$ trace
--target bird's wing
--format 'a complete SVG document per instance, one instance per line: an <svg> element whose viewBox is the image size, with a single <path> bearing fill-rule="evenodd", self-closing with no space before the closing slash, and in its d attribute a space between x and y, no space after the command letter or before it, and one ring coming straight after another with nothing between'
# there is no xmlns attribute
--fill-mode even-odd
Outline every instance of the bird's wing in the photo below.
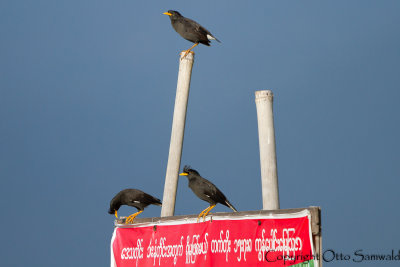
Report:
<svg viewBox="0 0 400 267"><path fill-rule="evenodd" d="M197 182L199 186L199 188L201 188L204 194L211 195L217 194L216 193L218 189L214 184L207 180L203 178L200 179L197 179Z"/></svg>
<svg viewBox="0 0 400 267"><path fill-rule="evenodd" d="M206 179L202 177L197 177L196 181L195 179L195 184L191 185L189 185L198 196L200 198L204 200L208 201L204 196L216 203L219 203L231 208L232 210L237 211L227 199L226 197L213 183Z"/></svg>
<svg viewBox="0 0 400 267"><path fill-rule="evenodd" d="M184 18L184 23L189 32L189 30L193 30L197 32L206 34L210 34L210 32L198 23L195 21L188 18Z"/></svg>
<svg viewBox="0 0 400 267"><path fill-rule="evenodd" d="M211 182L207 180L205 180L207 183L210 189L210 191L212 194L212 196L213 200L224 205L229 207L226 202L228 201L229 202L226 197L218 187L217 187Z"/></svg>
<svg viewBox="0 0 400 267"><path fill-rule="evenodd" d="M149 205L150 204L161 204L161 201L158 199L144 192L141 192L140 196L137 196L140 198L138 199L133 200L133 202L138 201L141 203Z"/></svg>
<svg viewBox="0 0 400 267"><path fill-rule="evenodd" d="M234 211L237 212L236 208L232 205L223 193L217 187L216 189L217 191L215 195L215 201L224 205L230 208Z"/></svg>
<svg viewBox="0 0 400 267"><path fill-rule="evenodd" d="M216 37L212 35L210 31L209 31L204 27L202 26L198 23L190 19L186 18L184 18L193 23L188 23L191 25L193 25L193 29L197 32L207 37L207 40L215 40L221 43L221 41L216 38Z"/></svg>
<svg viewBox="0 0 400 267"><path fill-rule="evenodd" d="M183 21L183 22L185 26L184 28L186 33L187 34L189 35L193 33L197 33L196 36L204 36L204 40L201 41L208 41L207 37L205 36L209 35L212 36L212 34L205 28L195 21L188 18L184 18Z"/></svg>
<svg viewBox="0 0 400 267"><path fill-rule="evenodd" d="M217 186L216 186L211 182L210 181L203 178L203 179L200 180L202 185L203 193L208 196L214 201L225 205L226 198L224 194L219 190Z"/></svg>
<svg viewBox="0 0 400 267"><path fill-rule="evenodd" d="M225 203L227 199L225 195L217 188L216 187L217 192L216 193L216 198L218 201L220 203L226 205L223 203Z"/></svg>

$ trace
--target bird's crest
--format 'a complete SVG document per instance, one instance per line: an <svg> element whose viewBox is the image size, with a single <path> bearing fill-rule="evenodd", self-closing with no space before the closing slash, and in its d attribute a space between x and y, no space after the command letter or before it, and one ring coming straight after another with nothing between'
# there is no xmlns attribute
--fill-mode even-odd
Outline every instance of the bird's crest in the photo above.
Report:
<svg viewBox="0 0 400 267"><path fill-rule="evenodd" d="M168 10L169 13L179 15L177 16L182 16L178 11L172 10Z"/></svg>
<svg viewBox="0 0 400 267"><path fill-rule="evenodd" d="M197 175L201 176L200 175L196 170L192 169L189 165L185 165L183 171L186 173L191 173Z"/></svg>
<svg viewBox="0 0 400 267"><path fill-rule="evenodd" d="M189 165L185 165L183 171L183 172L187 173L191 170L192 170L190 166Z"/></svg>

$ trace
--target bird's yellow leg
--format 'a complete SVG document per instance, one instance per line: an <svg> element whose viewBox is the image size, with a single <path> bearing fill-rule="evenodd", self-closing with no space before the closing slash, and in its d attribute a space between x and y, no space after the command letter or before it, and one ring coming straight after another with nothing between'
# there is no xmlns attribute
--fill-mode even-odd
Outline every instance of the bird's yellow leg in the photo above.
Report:
<svg viewBox="0 0 400 267"><path fill-rule="evenodd" d="M184 57L183 55L182 59L186 57L186 56L193 48L199 44L200 43L195 43L192 47L187 50L183 50L185 51Z"/></svg>
<svg viewBox="0 0 400 267"><path fill-rule="evenodd" d="M132 214L126 218L126 222L127 224L129 223L133 223L134 220L136 216L143 212L143 210L137 212L133 214Z"/></svg>
<svg viewBox="0 0 400 267"><path fill-rule="evenodd" d="M210 206L208 210L206 210L208 211L204 213L203 216L203 223L205 220L205 218L208 214L216 205L215 203L214 205Z"/></svg>
<svg viewBox="0 0 400 267"><path fill-rule="evenodd" d="M115 209L115 217L118 219L117 209L116 211Z"/></svg>
<svg viewBox="0 0 400 267"><path fill-rule="evenodd" d="M198 215L197 221L198 223L200 218L206 211L207 213L208 208L209 210L211 206L210 206L205 209Z"/></svg>

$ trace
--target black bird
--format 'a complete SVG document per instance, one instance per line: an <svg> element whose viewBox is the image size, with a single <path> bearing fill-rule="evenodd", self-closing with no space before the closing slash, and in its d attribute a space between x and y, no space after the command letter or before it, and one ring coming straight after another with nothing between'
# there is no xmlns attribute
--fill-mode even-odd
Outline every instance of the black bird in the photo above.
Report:
<svg viewBox="0 0 400 267"><path fill-rule="evenodd" d="M169 16L171 21L172 26L178 34L182 36L185 39L195 44L187 50L182 58L183 58L196 46L200 43L210 47L210 41L213 40L220 42L217 38L212 35L209 31L196 22L190 19L183 16L177 11L172 10L168 10L168 12L162 13Z"/></svg>
<svg viewBox="0 0 400 267"><path fill-rule="evenodd" d="M210 205L198 215L198 222L201 215L203 218L203 222L205 219L205 217L216 205L218 203L222 204L230 208L235 212L237 212L234 206L230 203L222 192L212 183L206 179L200 176L200 174L195 170L186 165L183 170L179 175L187 176L189 182L188 185L197 196L201 199L209 203Z"/></svg>
<svg viewBox="0 0 400 267"><path fill-rule="evenodd" d="M143 212L144 208L151 204L161 206L162 204L160 200L140 190L136 189L124 189L114 196L110 203L110 207L108 213L110 214L114 214L118 220L117 212L121 205L126 205L137 208L139 211L131 215L126 218L126 223L132 223L136 216L142 212Z"/></svg>

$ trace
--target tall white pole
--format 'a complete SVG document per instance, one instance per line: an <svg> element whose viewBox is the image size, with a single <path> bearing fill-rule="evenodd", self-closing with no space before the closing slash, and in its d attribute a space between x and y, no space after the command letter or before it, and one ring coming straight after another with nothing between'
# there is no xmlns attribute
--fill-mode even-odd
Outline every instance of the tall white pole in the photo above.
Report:
<svg viewBox="0 0 400 267"><path fill-rule="evenodd" d="M255 99L257 111L258 127L259 140L261 173L262 185L263 209L266 210L270 210L279 209L279 195L278 186L277 165L276 154L275 137L273 115L273 94L271 90L255 91Z"/></svg>
<svg viewBox="0 0 400 267"><path fill-rule="evenodd" d="M179 68L177 87L174 111L172 126L170 145L163 197L163 202L161 212L161 217L169 216L173 216L174 214L177 186L183 144L185 124L188 99L189 95L190 84L192 68L194 61L194 53L192 52L188 53L185 58L182 58L184 54L184 50L181 54Z"/></svg>

